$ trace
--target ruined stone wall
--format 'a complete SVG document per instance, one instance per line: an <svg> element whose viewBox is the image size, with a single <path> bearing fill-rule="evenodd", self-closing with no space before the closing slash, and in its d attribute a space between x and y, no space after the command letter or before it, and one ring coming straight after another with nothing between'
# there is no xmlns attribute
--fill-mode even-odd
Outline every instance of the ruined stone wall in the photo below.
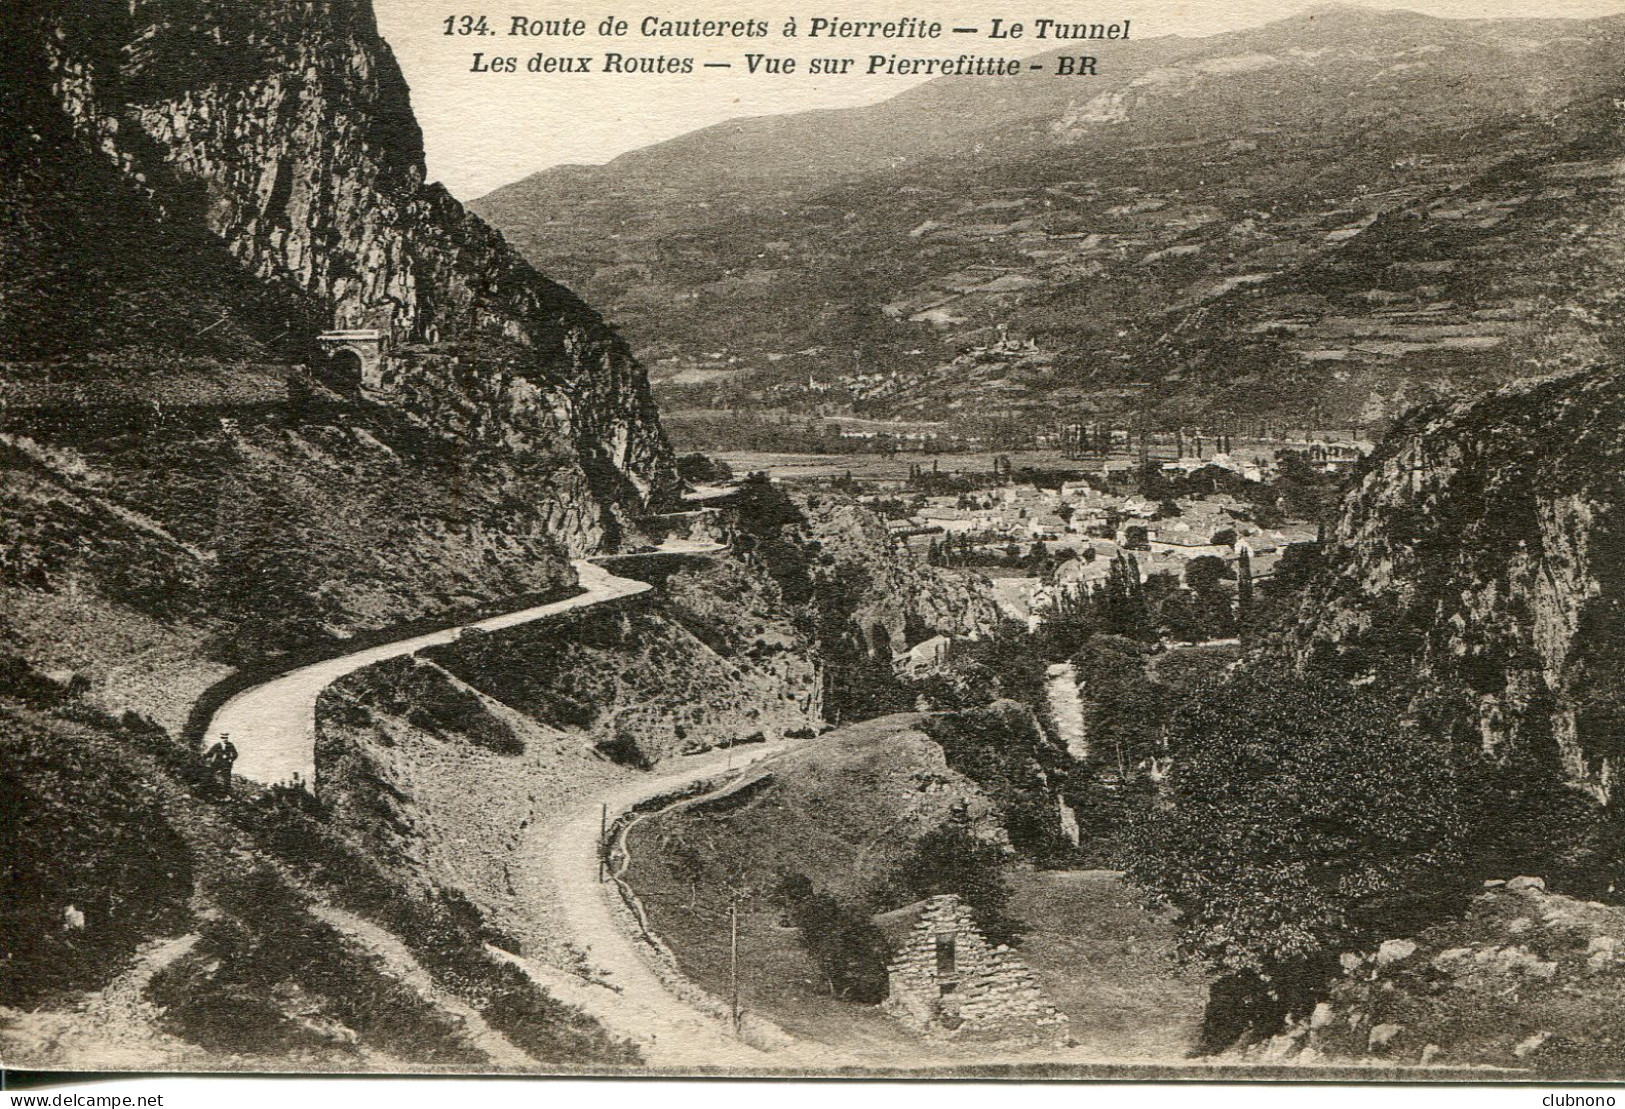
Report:
<svg viewBox="0 0 1625 1109"><path fill-rule="evenodd" d="M917 923L898 947L888 968L889 994L884 1007L901 1022L926 1033L1062 1041L1067 1038L1068 1020L1040 990L1033 975L1005 945L992 946L980 933L968 908L957 895L947 894L930 898L919 911ZM953 968L950 973L939 969L939 937L953 938Z"/></svg>

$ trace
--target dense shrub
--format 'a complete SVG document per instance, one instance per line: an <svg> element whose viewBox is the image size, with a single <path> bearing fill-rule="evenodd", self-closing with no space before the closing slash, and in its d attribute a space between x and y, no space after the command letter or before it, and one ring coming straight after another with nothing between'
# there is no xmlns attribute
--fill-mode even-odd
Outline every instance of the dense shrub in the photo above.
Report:
<svg viewBox="0 0 1625 1109"><path fill-rule="evenodd" d="M943 750L949 767L971 779L993 800L1013 846L1027 858L1042 863L1064 859L1070 845L1063 839L1051 776L1063 777L1070 757L1048 743L1030 709L1013 701L1001 701L979 710L925 718L921 727Z"/></svg>
<svg viewBox="0 0 1625 1109"><path fill-rule="evenodd" d="M1505 764L1476 764L1463 769L1461 786L1470 824L1467 870L1476 878L1496 878L1527 874L1543 876L1549 888L1584 898L1618 902L1625 879L1625 827L1614 810L1566 782L1557 768L1522 757Z"/></svg>
<svg viewBox="0 0 1625 1109"><path fill-rule="evenodd" d="M1224 976L1209 1023L1230 1024L1221 1040L1305 1006L1339 952L1412 931L1456 906L1464 889L1462 868L1471 822L1470 806L1447 749L1406 727L1393 700L1340 682L1256 675L1229 684L1177 712L1167 734L1175 760L1167 803L1136 813L1128 828L1127 877L1181 914L1181 949Z"/></svg>
<svg viewBox="0 0 1625 1109"><path fill-rule="evenodd" d="M693 484L717 483L730 480L734 474L731 469L724 461L716 460L698 451L681 456L676 463L678 476L684 481Z"/></svg>
<svg viewBox="0 0 1625 1109"><path fill-rule="evenodd" d="M136 947L151 935L184 931L194 873L186 844L169 824L151 787L126 770L110 740L70 724L48 723L9 709L0 709L0 825L0 1005L33 1006L61 994L102 987L123 969Z"/></svg>
<svg viewBox="0 0 1625 1109"><path fill-rule="evenodd" d="M810 879L797 871L784 875L777 892L793 924L798 928L802 944L823 974L832 996L856 1002L875 1005L884 999L888 991L887 965L888 953L885 938L868 916L843 904L825 892L815 889Z"/></svg>
<svg viewBox="0 0 1625 1109"><path fill-rule="evenodd" d="M900 863L893 877L892 905L898 907L916 900L947 893L958 894L970 908L979 928L992 943L1018 943L1021 924L1008 913L1009 894L1003 879L1004 851L997 845L978 840L964 821L954 820L931 831L916 842L909 856Z"/></svg>

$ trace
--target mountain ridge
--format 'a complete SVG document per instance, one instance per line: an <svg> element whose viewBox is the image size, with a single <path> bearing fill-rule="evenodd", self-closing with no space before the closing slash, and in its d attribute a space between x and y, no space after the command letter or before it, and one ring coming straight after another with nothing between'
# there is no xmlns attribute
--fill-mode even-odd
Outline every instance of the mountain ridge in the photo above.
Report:
<svg viewBox="0 0 1625 1109"><path fill-rule="evenodd" d="M1581 272L1545 270L1543 246L1571 239L1615 205L1606 176L1625 20L1456 21L1343 10L1338 20L1303 17L1205 39L1133 41L1113 56L1109 76L1079 92L1053 77L1011 79L1029 97L1013 108L980 81L931 81L880 105L775 122L779 135L827 127L756 163L730 154L729 123L616 159L614 174L577 168L530 178L473 204L523 251L594 297L641 347L668 405L967 420L990 407L1029 421L1123 411L1123 387L1150 381L1157 421L1172 425L1242 419L1377 425L1417 401L1544 371L1541 351L1508 335L1528 323L1529 298L1506 287L1505 270L1560 288ZM1451 194L1498 181L1503 194L1475 213L1448 204ZM1219 349L1256 384L1208 389ZM1553 180L1587 129L1597 134L1574 180ZM1369 240L1374 248L1325 291L1309 275L1334 271ZM1399 251L1422 268L1403 272L1380 259L1376 248ZM1036 344L1029 354L999 349L1007 338ZM1578 194L1569 214L1561 189Z"/></svg>

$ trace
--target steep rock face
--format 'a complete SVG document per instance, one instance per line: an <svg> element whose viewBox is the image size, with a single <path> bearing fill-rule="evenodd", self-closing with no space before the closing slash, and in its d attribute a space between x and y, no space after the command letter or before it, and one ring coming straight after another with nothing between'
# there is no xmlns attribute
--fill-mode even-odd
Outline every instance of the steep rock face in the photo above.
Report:
<svg viewBox="0 0 1625 1109"><path fill-rule="evenodd" d="M619 337L570 292L541 278L438 185L426 184L421 139L399 68L379 35L367 0L311 0L247 6L216 0L149 0L64 4L39 1L11 15L37 53L20 75L44 83L77 140L96 147L149 202L161 221L202 223L256 279L281 288L338 326L381 328L400 351L404 377L396 403L448 430L578 467L598 501L631 505L670 488L669 454L640 369ZM603 525L594 520L566 541L578 550L603 542Z"/></svg>
<svg viewBox="0 0 1625 1109"><path fill-rule="evenodd" d="M0 499L14 527L0 559L0 603L16 650L42 668L85 674L97 702L179 725L201 688L232 667L410 620L445 622L500 601L572 587L569 557L611 548L676 484L669 451L641 369L617 334L570 292L538 275L424 173L422 143L402 78L364 0L296 0L253 6L210 0L23 0L0 7L0 113L11 141L0 145ZM383 331L394 382L364 398L329 365L313 336L333 325Z"/></svg>
<svg viewBox="0 0 1625 1109"><path fill-rule="evenodd" d="M1413 675L1422 691L1416 706L1424 719L1495 758L1529 757L1560 764L1568 776L1606 800L1615 786L1625 733L1617 690L1625 663L1621 602L1625 592L1625 549L1618 514L1625 501L1625 451L1618 434L1625 421L1625 392L1613 367L1598 367L1569 376L1501 391L1479 402L1419 413L1389 439L1348 499L1326 553L1328 567L1302 608L1286 649L1299 665L1326 665L1351 677Z"/></svg>
<svg viewBox="0 0 1625 1109"><path fill-rule="evenodd" d="M992 632L1001 621L988 582L978 575L927 566L894 554L883 520L865 508L842 498L813 495L800 499L808 536L838 569L850 568L862 581L851 618L865 636L871 650L882 645L894 654L929 636L939 634L957 638L978 638Z"/></svg>

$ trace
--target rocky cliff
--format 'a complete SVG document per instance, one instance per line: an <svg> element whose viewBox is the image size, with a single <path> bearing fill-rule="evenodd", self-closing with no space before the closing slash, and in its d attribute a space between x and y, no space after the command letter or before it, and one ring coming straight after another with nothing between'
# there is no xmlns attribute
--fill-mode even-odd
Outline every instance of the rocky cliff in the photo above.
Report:
<svg viewBox="0 0 1625 1109"><path fill-rule="evenodd" d="M1625 715L1618 691L1625 664L1620 605L1625 594L1625 537L1615 516L1625 504L1625 391L1613 366L1598 366L1572 375L1502 390L1478 402L1418 412L1384 444L1347 500L1326 552L1327 567L1303 603L1285 649L1299 665L1328 667L1348 677L1414 682L1416 711L1434 728L1499 760L1527 757L1553 765L1606 801L1615 786L1625 742Z"/></svg>
<svg viewBox="0 0 1625 1109"><path fill-rule="evenodd" d="M20 76L47 85L75 140L97 149L148 202L160 221L199 221L253 277L286 289L338 326L378 327L410 357L402 404L467 434L540 453L566 445L592 496L627 503L661 490L668 479L668 455L641 371L620 339L575 296L538 276L491 230L425 177L422 144L406 85L365 0L328 0L248 6L215 0L152 0L64 4L39 1L12 15L34 55ZM451 358L416 358L435 346L447 346Z"/></svg>
<svg viewBox="0 0 1625 1109"><path fill-rule="evenodd" d="M818 557L834 578L850 574L856 582L850 619L864 634L869 650L884 647L889 654L898 654L923 639L939 634L955 638L981 638L997 628L1001 620L986 579L977 574L931 567L894 551L883 520L871 511L842 497L807 495L797 502L804 515L807 541L815 545Z"/></svg>
<svg viewBox="0 0 1625 1109"><path fill-rule="evenodd" d="M0 500L14 526L0 569L15 647L41 667L86 673L97 699L178 725L191 699L227 665L413 619L441 620L505 599L571 587L569 556L615 547L676 484L669 451L641 369L620 337L572 293L540 276L425 174L422 143L405 84L365 0L313 0L253 6L207 0L24 0L1 11L0 114L16 139L0 151L0 360ZM331 327L378 329L387 355L387 385L360 393L313 340Z"/></svg>

